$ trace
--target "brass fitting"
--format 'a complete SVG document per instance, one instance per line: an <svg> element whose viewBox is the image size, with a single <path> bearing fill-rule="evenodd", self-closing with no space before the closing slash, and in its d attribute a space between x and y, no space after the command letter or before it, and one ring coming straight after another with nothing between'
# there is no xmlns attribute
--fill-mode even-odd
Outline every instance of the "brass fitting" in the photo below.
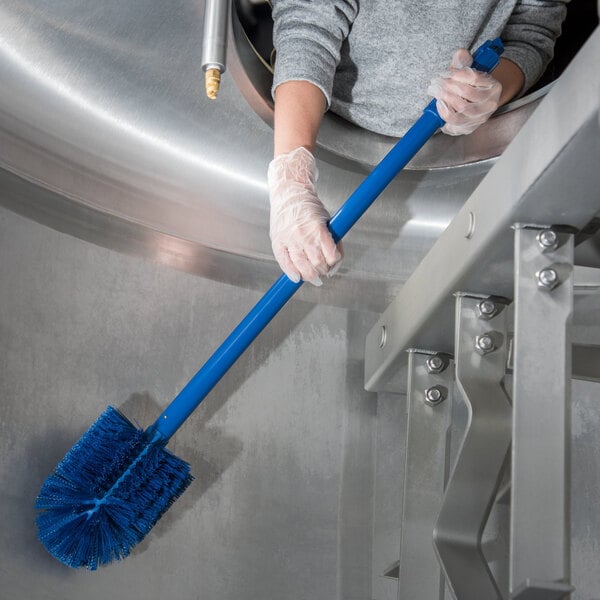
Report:
<svg viewBox="0 0 600 600"><path fill-rule="evenodd" d="M206 93L208 97L213 100L217 98L218 92L219 91L221 74L219 70L215 68L210 68L205 71L205 83Z"/></svg>

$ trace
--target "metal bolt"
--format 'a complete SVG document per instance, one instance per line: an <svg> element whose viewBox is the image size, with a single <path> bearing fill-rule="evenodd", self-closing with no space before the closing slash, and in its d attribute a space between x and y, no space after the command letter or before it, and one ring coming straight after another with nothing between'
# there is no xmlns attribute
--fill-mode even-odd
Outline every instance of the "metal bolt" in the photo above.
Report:
<svg viewBox="0 0 600 600"><path fill-rule="evenodd" d="M559 279L557 271L553 268L545 268L539 271L536 275L539 287L549 290L554 289L559 283Z"/></svg>
<svg viewBox="0 0 600 600"><path fill-rule="evenodd" d="M555 250L558 246L558 234L553 230L549 229L541 231L537 236L537 239L542 251L548 251Z"/></svg>
<svg viewBox="0 0 600 600"><path fill-rule="evenodd" d="M492 300L486 299L478 303L477 307L478 317L481 319L488 320L495 316L498 312L498 308L496 304Z"/></svg>
<svg viewBox="0 0 600 600"><path fill-rule="evenodd" d="M435 406L441 403L446 397L446 390L440 386L433 386L425 390L425 403L426 403L432 406Z"/></svg>
<svg viewBox="0 0 600 600"><path fill-rule="evenodd" d="M481 335L476 336L475 341L475 350L482 355L488 354L496 349L496 347L492 336L486 333Z"/></svg>
<svg viewBox="0 0 600 600"><path fill-rule="evenodd" d="M448 361L439 355L433 355L428 357L426 361L426 366L428 374L438 374L444 371L448 365Z"/></svg>

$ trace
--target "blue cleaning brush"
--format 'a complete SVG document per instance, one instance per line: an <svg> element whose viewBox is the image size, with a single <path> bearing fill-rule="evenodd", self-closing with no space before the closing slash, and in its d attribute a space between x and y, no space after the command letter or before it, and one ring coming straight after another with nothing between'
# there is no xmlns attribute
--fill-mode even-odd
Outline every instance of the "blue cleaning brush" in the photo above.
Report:
<svg viewBox="0 0 600 600"><path fill-rule="evenodd" d="M71 449L44 483L36 501L39 538L53 556L70 567L94 570L101 565L126 557L134 546L143 539L162 515L192 482L189 464L175 456L165 448L170 438L251 343L300 287L302 282L294 283L286 275L282 275L146 432L136 427L115 408L109 407ZM383 190L444 122L439 116L433 99L416 123L382 160L332 218L328 226L336 242L342 239ZM473 68L489 72L498 64L503 48L500 38L484 43L474 54Z"/></svg>

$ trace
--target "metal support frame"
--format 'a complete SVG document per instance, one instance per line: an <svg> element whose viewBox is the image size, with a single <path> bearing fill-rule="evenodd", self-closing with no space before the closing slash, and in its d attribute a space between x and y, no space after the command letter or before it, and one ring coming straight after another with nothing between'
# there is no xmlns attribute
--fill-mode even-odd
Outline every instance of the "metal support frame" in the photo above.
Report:
<svg viewBox="0 0 600 600"><path fill-rule="evenodd" d="M541 229L517 226L515 230L515 319L514 352L510 575L511 598L522 600L566 598L573 589L570 583L570 529L569 525L570 467L570 405L571 343L569 329L573 305L573 234L559 232L557 247L544 250L540 244ZM550 273L551 284L543 276Z"/></svg>
<svg viewBox="0 0 600 600"><path fill-rule="evenodd" d="M409 349L408 369L407 428L406 457L404 478L398 597L402 599L419 598L430 600L443 600L445 587L443 575L434 550L432 536L434 525L441 506L449 460L449 431L451 416L451 391L453 383L454 364L452 359L445 355Z"/></svg>
<svg viewBox="0 0 600 600"><path fill-rule="evenodd" d="M600 382L600 338L591 331L587 329L586 324L596 325L593 315L597 315L598 308L600 304L600 268L574 266L573 279L574 291L574 315L578 315L581 322L577 324L579 326L573 332L572 357L572 379ZM577 260L577 246L575 252L575 260ZM579 233L573 242L577 243Z"/></svg>
<svg viewBox="0 0 600 600"><path fill-rule="evenodd" d="M462 289L513 298L513 241L510 228L513 223L568 224L581 230L599 215L598 190L600 186L600 127L598 119L600 96L600 71L597 67L600 55L600 29L598 29L576 56L537 109L418 266L366 337L365 353L365 387L370 391L379 391L405 389L406 349L411 347L428 348L453 353L453 292ZM387 343L380 345L380 331L383 326L387 332Z"/></svg>
<svg viewBox="0 0 600 600"><path fill-rule="evenodd" d="M365 338L365 387L370 391L400 391L406 388L407 348L432 348L455 355L457 384L470 411L468 427L441 508L434 535L435 547L450 587L459 600L489 600L502 597L481 549L481 536L492 505L510 440L513 435L511 494L511 542L509 562L510 595L513 600L549 600L567 597L572 589L569 580L569 388L571 375L595 381L599 379L597 340L588 335L576 340L572 372L569 327L574 282L584 295L600 290L600 264L589 262L573 272L572 234L556 229L558 240L544 227L518 229L513 237L510 227L515 223L566 224L581 231L598 217L598 189L600 185L599 71L600 29L591 36L542 103L433 246ZM505 374L507 309L486 320L476 314L477 298L463 296L452 302L452 293L458 289L514 298L516 321L514 333L514 412L499 382ZM585 324L586 299L576 298L578 333ZM458 313L457 325L453 332L453 307ZM499 345L496 335L485 336L488 332L501 332ZM479 335L478 352L472 347ZM429 600L421 591L415 597Z"/></svg>
<svg viewBox="0 0 600 600"><path fill-rule="evenodd" d="M461 600L502 599L502 594L495 581L481 547L482 534L501 482L511 437L511 408L501 383L504 376L508 352L507 333L507 312L504 305L488 298L456 294L456 332L455 343L456 383L469 410L469 421L453 471L448 483L434 533L435 547L448 583L455 597ZM481 309L482 303L491 301L498 310L492 315L482 315Z"/></svg>

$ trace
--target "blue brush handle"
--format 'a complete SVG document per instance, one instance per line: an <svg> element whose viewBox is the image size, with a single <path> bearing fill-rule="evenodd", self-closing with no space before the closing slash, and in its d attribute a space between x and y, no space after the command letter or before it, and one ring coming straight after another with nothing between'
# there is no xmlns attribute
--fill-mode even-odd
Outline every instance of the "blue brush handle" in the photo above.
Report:
<svg viewBox="0 0 600 600"><path fill-rule="evenodd" d="M159 417L150 429L153 434L159 432L165 444L251 343L301 286L303 282L295 283L283 274L226 339ZM427 106L419 119L396 144L334 215L328 225L335 241L341 240L385 188L444 122L440 117L436 108L436 100L432 100ZM473 69L489 72L497 66L503 47L501 40L497 39L485 42L474 54Z"/></svg>

